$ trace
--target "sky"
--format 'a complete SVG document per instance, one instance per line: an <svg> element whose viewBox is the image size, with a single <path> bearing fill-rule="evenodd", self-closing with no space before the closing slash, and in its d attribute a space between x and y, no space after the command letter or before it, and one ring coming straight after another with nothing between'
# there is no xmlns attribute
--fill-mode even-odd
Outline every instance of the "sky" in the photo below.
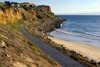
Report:
<svg viewBox="0 0 100 67"><path fill-rule="evenodd" d="M20 2L18 3L27 2L31 2L37 5L49 5L51 8L52 12L56 14L57 15L66 15L64 14L69 15L100 15L100 0L9 0L9 1L13 2L11 1L16 2ZM6 0L0 0L0 1L4 2Z"/></svg>

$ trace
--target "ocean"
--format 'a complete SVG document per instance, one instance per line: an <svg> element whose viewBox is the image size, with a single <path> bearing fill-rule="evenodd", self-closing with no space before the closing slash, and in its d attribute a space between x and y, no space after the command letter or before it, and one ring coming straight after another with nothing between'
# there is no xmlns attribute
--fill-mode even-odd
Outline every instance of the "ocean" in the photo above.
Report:
<svg viewBox="0 0 100 67"><path fill-rule="evenodd" d="M55 37L62 38L62 39L71 41L76 42L88 44L95 46L100 47L100 15L59 15L57 16L62 17L68 20L69 21L67 21L63 23L62 22L62 27L58 29L57 29L54 31L49 34Z"/></svg>

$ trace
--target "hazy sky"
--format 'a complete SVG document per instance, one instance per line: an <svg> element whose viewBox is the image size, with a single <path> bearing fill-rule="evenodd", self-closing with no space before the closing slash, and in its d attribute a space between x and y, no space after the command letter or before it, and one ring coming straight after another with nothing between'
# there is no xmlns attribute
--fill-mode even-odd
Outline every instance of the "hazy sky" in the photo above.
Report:
<svg viewBox="0 0 100 67"><path fill-rule="evenodd" d="M31 2L37 5L47 5L51 6L52 13L53 12L56 14L81 14L86 15L86 14L90 15L88 14L96 15L100 15L100 0L9 0L11 1L15 1L20 3L23 2ZM0 1L4 2L4 0L0 0Z"/></svg>

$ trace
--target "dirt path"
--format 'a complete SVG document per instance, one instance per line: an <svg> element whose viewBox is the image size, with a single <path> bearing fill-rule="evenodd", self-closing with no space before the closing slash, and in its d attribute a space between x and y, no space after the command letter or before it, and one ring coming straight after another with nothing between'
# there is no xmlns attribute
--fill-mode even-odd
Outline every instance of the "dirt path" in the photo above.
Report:
<svg viewBox="0 0 100 67"><path fill-rule="evenodd" d="M57 62L57 63L63 67L85 67L83 65L69 57L70 56L66 56L61 52L54 48L42 41L38 38L34 37L32 34L25 30L25 26L32 25L30 24L26 25L25 24L22 28L21 26L21 31L26 38L27 39L36 45L46 54L52 59Z"/></svg>

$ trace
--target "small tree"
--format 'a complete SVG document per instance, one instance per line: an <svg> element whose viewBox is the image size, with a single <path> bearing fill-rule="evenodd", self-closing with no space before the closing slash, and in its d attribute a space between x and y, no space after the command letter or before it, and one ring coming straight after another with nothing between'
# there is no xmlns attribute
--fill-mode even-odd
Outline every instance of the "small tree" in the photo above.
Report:
<svg viewBox="0 0 100 67"><path fill-rule="evenodd" d="M25 9L27 8L27 5L22 5L21 7Z"/></svg>
<svg viewBox="0 0 100 67"><path fill-rule="evenodd" d="M40 19L43 19L44 18L42 14L40 14L36 16Z"/></svg>

